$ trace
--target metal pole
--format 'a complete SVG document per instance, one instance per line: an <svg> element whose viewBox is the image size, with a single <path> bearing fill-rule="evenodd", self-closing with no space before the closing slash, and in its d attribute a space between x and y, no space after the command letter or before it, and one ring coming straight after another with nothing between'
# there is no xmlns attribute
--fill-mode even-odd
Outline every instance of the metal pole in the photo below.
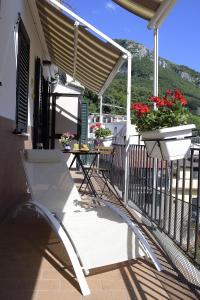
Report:
<svg viewBox="0 0 200 300"><path fill-rule="evenodd" d="M155 28L154 31L154 96L158 96L158 28Z"/></svg>
<svg viewBox="0 0 200 300"><path fill-rule="evenodd" d="M103 119L102 107L103 105L103 96L101 95L99 96L100 104L100 119L99 120L102 125Z"/></svg>
<svg viewBox="0 0 200 300"><path fill-rule="evenodd" d="M131 101L131 74L132 56L130 55L128 55L127 64L128 62L127 77L127 109L126 107L127 112L126 131L126 136L125 155L125 167L124 186L124 192L123 199L125 204L127 205L128 203L128 195L129 177L129 170L128 155L130 138L130 134L131 118L131 114L130 116L131 110L130 111Z"/></svg>
<svg viewBox="0 0 200 300"><path fill-rule="evenodd" d="M159 57L158 56L158 28L155 28L154 31L154 87L153 92L154 96L158 96L158 61ZM155 214L156 206L156 190L157 184L156 186L158 171L157 173L158 162L157 158L155 158L153 164L153 189L152 198L153 214ZM154 103L154 109L158 109L156 107L156 103ZM156 216L151 216L154 217ZM160 204L161 206L161 203Z"/></svg>

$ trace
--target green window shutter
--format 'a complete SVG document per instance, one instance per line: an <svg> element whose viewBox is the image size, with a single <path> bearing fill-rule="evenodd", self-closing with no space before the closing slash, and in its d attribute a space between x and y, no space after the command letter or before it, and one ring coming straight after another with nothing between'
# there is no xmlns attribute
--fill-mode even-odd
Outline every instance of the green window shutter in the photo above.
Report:
<svg viewBox="0 0 200 300"><path fill-rule="evenodd" d="M29 81L29 71L30 49L30 40L22 20L20 19L19 23L18 36L18 45L17 66L17 70L16 93L16 126L15 133L18 133L27 132L28 110L28 103Z"/></svg>
<svg viewBox="0 0 200 300"><path fill-rule="evenodd" d="M82 102L81 109L81 143L85 141L87 141L88 137L88 104L86 102Z"/></svg>

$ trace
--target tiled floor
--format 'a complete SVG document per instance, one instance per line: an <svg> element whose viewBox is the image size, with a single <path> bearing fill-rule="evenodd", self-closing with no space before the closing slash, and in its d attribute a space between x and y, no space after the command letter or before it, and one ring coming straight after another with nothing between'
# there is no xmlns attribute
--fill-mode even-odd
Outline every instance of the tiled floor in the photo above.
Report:
<svg viewBox="0 0 200 300"><path fill-rule="evenodd" d="M0 251L0 300L59 300L63 299L72 300L80 299L105 300L151 299L156 300L172 299L176 300L189 299L200 299L198 292L194 287L190 287L168 262L165 256L158 245L153 244L156 253L164 267L164 271L160 273L156 270L150 261L143 259L138 260L93 270L87 278L87 281L91 290L91 295L86 297L82 297L70 263L66 253L62 245L58 240L46 222L31 211L21 211L14 221L9 220L0 225L0 234L1 238Z"/></svg>

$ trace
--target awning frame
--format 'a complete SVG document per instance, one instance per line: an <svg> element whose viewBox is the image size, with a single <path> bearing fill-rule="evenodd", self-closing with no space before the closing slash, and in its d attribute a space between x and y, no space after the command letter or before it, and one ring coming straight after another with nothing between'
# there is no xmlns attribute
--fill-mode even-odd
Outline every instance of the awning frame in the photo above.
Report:
<svg viewBox="0 0 200 300"><path fill-rule="evenodd" d="M80 23L77 21L75 21L74 24L75 31L74 34L74 61L73 65L74 63L73 69L74 67L73 72L73 80L75 80L76 74L76 69L77 57L77 53L78 41L79 27Z"/></svg>
<svg viewBox="0 0 200 300"><path fill-rule="evenodd" d="M104 85L100 91L98 95L100 96L104 94L106 90L111 83L116 74L120 68L127 59L127 55L122 55L119 59L109 76L106 81Z"/></svg>
<svg viewBox="0 0 200 300"><path fill-rule="evenodd" d="M129 51L118 44L113 40L110 38L105 34L89 23L70 10L66 7L59 3L58 1L54 0L46 0L47 2L52 3L57 7L68 14L69 15L81 24L88 28L95 33L108 42L118 49L123 53L127 55L127 56L132 54Z"/></svg>
<svg viewBox="0 0 200 300"><path fill-rule="evenodd" d="M73 24L78 24L77 29L74 25L73 42L73 46L71 43L70 47L74 49L73 54L73 61L71 58L71 68L69 62L66 67L72 70L69 71L73 74L68 73L76 80L81 81L80 77L82 72L84 68L79 69L81 63L80 60L80 55L83 55L80 44L78 43L82 43L82 28L87 29L88 33L92 35L104 44L105 42L105 46L110 44L112 47L110 51L112 52L113 47L113 58L117 53L118 59L113 64L112 60L109 68L109 52L107 57L104 53L104 57L108 63L108 65L104 67L108 70L105 73L105 81L102 81L104 75L101 75L100 80L98 85L98 77L100 74L99 70L96 73L94 69L95 77L91 76L91 69L88 75L88 81L89 87L87 84L87 80L85 80L85 85L89 88L93 90L97 95L103 94L110 83L116 75L118 69L121 65L121 62L119 65L120 58L122 55L123 59L125 54L128 59L129 54L131 57L131 53L126 49L118 44L106 35L83 19L77 15L69 9L56 0L43 0L45 8L45 1L51 6L58 10L59 14L62 14L69 18ZM36 12L41 22L41 31L43 36L43 31L45 23L43 25L43 17L41 20L41 11L39 11L38 6L35 1L27 0L30 2L34 2L35 4ZM96 64L98 64L99 57L98 56L102 54L99 51L97 58L94 52L93 60L90 62L92 63L96 61ZM104 62L104 58L99 66L102 69ZM56 54L55 60L60 60L56 51L55 56ZM84 66L85 59L89 59L87 55L83 61ZM78 47L79 55L76 51L76 47ZM42 1L38 3L42 6ZM63 31L63 37L65 37L65 33ZM49 56L53 53L48 52ZM96 79L92 84L93 78ZM53 31L50 31L50 37ZM81 37L77 39L80 33ZM57 35L52 38L56 38L57 40ZM90 49L93 49L90 44ZM46 38L46 31L45 33L45 40ZM49 37L46 42L48 43ZM52 49L48 49L49 52ZM82 79L82 85L84 82ZM77 60L76 57L76 52L77 54ZM77 63L77 68L75 67ZM64 45L61 46L64 48ZM59 47L58 46L53 47Z"/></svg>

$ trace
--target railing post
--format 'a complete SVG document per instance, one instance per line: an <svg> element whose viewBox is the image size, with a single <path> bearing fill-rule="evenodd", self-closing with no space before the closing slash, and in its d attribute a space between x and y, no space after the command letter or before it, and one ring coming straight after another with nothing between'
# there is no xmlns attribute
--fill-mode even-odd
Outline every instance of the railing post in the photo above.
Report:
<svg viewBox="0 0 200 300"><path fill-rule="evenodd" d="M100 117L99 121L102 125L103 121L103 112L102 108L103 104L103 96L101 95L99 96L100 104L100 108L99 113L100 111Z"/></svg>
<svg viewBox="0 0 200 300"><path fill-rule="evenodd" d="M129 203L128 202L128 198L129 180L129 162L128 158L129 152L130 134L131 118L130 119L131 94L131 74L132 56L130 55L128 55L128 60L127 58L128 63L127 78L127 112L126 131L126 140L125 153L125 157L124 184L124 192L123 199L125 204Z"/></svg>
<svg viewBox="0 0 200 300"><path fill-rule="evenodd" d="M155 28L154 31L154 96L158 96L158 58L159 60L158 53L158 28ZM155 216L156 218L156 190L158 171L158 160L155 158L153 161L153 184L152 203L152 208L153 215L155 214L154 218ZM154 109L156 109L156 103L154 103Z"/></svg>

